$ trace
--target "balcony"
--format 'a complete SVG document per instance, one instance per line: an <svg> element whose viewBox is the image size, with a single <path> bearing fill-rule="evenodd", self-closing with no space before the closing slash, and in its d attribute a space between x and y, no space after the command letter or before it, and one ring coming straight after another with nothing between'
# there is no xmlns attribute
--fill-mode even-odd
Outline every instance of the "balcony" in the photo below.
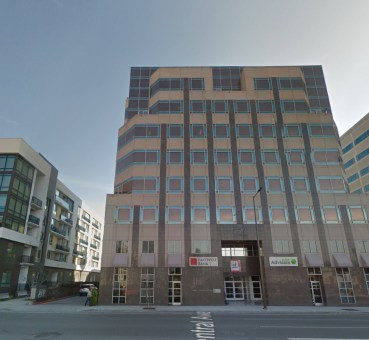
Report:
<svg viewBox="0 0 369 340"><path fill-rule="evenodd" d="M60 197L59 196L55 196L55 202L62 206L64 208L68 210L69 210L69 204Z"/></svg>
<svg viewBox="0 0 369 340"><path fill-rule="evenodd" d="M97 235L94 235L94 238L100 241L101 241L101 237Z"/></svg>
<svg viewBox="0 0 369 340"><path fill-rule="evenodd" d="M85 245L88 246L88 241L86 241L82 239L80 239L79 242L80 243Z"/></svg>
<svg viewBox="0 0 369 340"><path fill-rule="evenodd" d="M73 220L63 215L61 215L60 218L62 221L70 225L71 226L73 226Z"/></svg>
<svg viewBox="0 0 369 340"><path fill-rule="evenodd" d="M86 253L82 251L74 250L73 251L73 255L76 256L86 257Z"/></svg>
<svg viewBox="0 0 369 340"><path fill-rule="evenodd" d="M70 252L70 248L66 246L58 244L56 244L56 250L69 253Z"/></svg>
<svg viewBox="0 0 369 340"><path fill-rule="evenodd" d="M25 255L21 255L19 261L21 265L33 265L35 261L35 258L33 256Z"/></svg>
<svg viewBox="0 0 369 340"><path fill-rule="evenodd" d="M31 200L31 207L37 210L41 209L43 208L43 204L41 200L34 196L33 196Z"/></svg>
<svg viewBox="0 0 369 340"><path fill-rule="evenodd" d="M99 229L99 225L96 223L92 222L92 224L95 228Z"/></svg>
<svg viewBox="0 0 369 340"><path fill-rule="evenodd" d="M94 244L90 244L90 247L94 249L97 249L97 246Z"/></svg>
<svg viewBox="0 0 369 340"><path fill-rule="evenodd" d="M87 216L82 215L82 219L83 219L89 223L90 223L90 218L86 217Z"/></svg>
<svg viewBox="0 0 369 340"><path fill-rule="evenodd" d="M32 226L36 226L39 227L40 223L40 219L36 217L35 216L30 214L28 218L28 224Z"/></svg>
<svg viewBox="0 0 369 340"><path fill-rule="evenodd" d="M92 259L98 261L101 259L97 256L92 256Z"/></svg>
<svg viewBox="0 0 369 340"><path fill-rule="evenodd" d="M76 228L81 231L86 232L86 228L85 228L82 226L77 224Z"/></svg>
<svg viewBox="0 0 369 340"><path fill-rule="evenodd" d="M51 225L50 230L55 233L63 236L66 237L67 234L66 231L63 230L54 226L55 225Z"/></svg>

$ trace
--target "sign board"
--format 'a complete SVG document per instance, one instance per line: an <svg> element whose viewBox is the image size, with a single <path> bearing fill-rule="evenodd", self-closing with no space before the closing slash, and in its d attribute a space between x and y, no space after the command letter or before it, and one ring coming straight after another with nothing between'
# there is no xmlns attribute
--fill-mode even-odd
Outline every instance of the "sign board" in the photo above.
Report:
<svg viewBox="0 0 369 340"><path fill-rule="evenodd" d="M297 267L298 265L298 258L296 257L269 257L269 262L270 266L289 267Z"/></svg>
<svg viewBox="0 0 369 340"><path fill-rule="evenodd" d="M189 257L189 266L206 267L206 266L217 267L218 265L218 258L216 257Z"/></svg>
<svg viewBox="0 0 369 340"><path fill-rule="evenodd" d="M241 272L241 261L239 260L230 260L231 273L232 272Z"/></svg>

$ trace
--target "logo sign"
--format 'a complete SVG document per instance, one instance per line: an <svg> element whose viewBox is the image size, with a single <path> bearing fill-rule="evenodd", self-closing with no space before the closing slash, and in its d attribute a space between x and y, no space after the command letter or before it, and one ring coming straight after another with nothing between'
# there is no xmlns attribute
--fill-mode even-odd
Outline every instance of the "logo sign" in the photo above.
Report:
<svg viewBox="0 0 369 340"><path fill-rule="evenodd" d="M231 272L241 272L241 264L240 260L231 260L230 262Z"/></svg>
<svg viewBox="0 0 369 340"><path fill-rule="evenodd" d="M296 257L269 257L269 260L270 266L289 267L297 267L298 265L298 258Z"/></svg>
<svg viewBox="0 0 369 340"><path fill-rule="evenodd" d="M190 266L207 267L207 266L216 267L218 266L218 258L216 257L189 257L189 264Z"/></svg>

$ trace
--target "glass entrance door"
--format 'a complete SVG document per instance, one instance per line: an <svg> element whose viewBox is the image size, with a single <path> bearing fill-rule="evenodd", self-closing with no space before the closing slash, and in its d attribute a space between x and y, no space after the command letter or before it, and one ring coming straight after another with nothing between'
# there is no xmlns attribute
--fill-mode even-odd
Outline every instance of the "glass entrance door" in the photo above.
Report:
<svg viewBox="0 0 369 340"><path fill-rule="evenodd" d="M169 281L168 296L168 304L173 305L181 305L181 282L179 281L171 281L170 283Z"/></svg>
<svg viewBox="0 0 369 340"><path fill-rule="evenodd" d="M225 289L226 299L229 300L244 300L244 285L243 281L225 281Z"/></svg>
<svg viewBox="0 0 369 340"><path fill-rule="evenodd" d="M323 301L320 283L319 281L310 281L310 290L311 292L313 305L318 306L319 306L323 305Z"/></svg>

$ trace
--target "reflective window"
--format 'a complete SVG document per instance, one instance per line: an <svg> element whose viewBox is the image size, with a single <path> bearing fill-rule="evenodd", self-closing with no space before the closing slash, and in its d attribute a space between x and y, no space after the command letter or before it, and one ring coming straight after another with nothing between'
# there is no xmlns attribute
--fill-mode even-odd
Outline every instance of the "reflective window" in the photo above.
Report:
<svg viewBox="0 0 369 340"><path fill-rule="evenodd" d="M200 223L198 224L208 223L209 221L209 208L206 206L193 206L191 212L191 222L194 223Z"/></svg>
<svg viewBox="0 0 369 340"><path fill-rule="evenodd" d="M236 218L235 207L233 207L227 206L229 207L223 206L225 207L218 207L217 210L217 222L221 224L224 223L236 223Z"/></svg>
<svg viewBox="0 0 369 340"><path fill-rule="evenodd" d="M190 126L191 130L191 137L194 138L206 138L207 134L206 133L206 125L202 124L193 124Z"/></svg>
<svg viewBox="0 0 369 340"><path fill-rule="evenodd" d="M207 164L208 160L208 157L207 150L191 150L191 163L194 164Z"/></svg>

